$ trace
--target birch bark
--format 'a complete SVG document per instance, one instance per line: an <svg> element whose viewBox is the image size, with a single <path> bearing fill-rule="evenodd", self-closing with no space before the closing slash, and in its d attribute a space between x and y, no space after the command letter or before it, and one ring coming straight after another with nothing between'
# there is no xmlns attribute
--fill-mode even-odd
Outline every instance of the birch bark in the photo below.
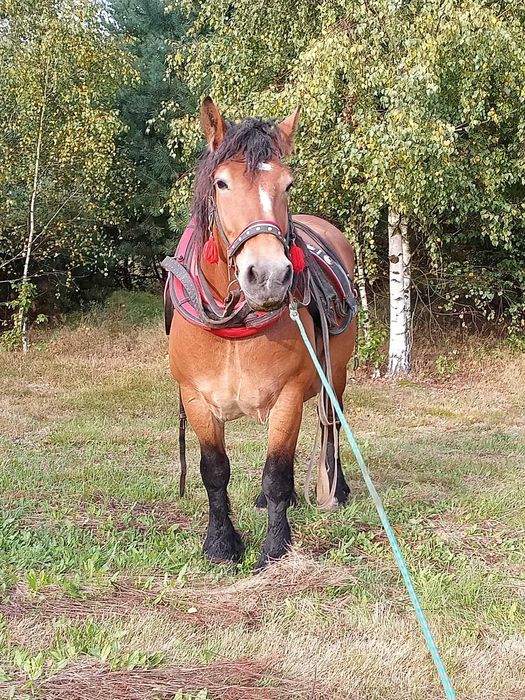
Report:
<svg viewBox="0 0 525 700"><path fill-rule="evenodd" d="M363 329L365 340L368 340L370 328L370 321L368 301L366 286L366 276L364 264L364 258L361 245L357 243L357 280L363 320Z"/></svg>
<svg viewBox="0 0 525 700"><path fill-rule="evenodd" d="M410 372L411 368L411 334L410 291L411 287L410 266L410 249L408 235L408 222L406 216L390 208L388 215L389 255L390 337L389 343L388 376L393 376Z"/></svg>
<svg viewBox="0 0 525 700"><path fill-rule="evenodd" d="M35 237L36 226L35 219L36 201L39 179L40 164L46 106L47 99L50 67L49 63L46 70L42 102L39 113L36 145L32 187L30 197L28 217L28 235L26 243L23 273L21 282L22 292L27 287L29 280L29 269L31 258L33 242ZM28 309L24 300L25 294L21 294L22 303L19 309L19 324L21 335L23 352L26 353L29 349L28 322Z"/></svg>

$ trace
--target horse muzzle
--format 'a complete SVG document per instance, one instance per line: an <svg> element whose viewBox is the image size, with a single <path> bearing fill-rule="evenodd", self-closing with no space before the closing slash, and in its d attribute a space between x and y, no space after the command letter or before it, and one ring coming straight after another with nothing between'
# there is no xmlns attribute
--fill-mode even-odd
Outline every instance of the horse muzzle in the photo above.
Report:
<svg viewBox="0 0 525 700"><path fill-rule="evenodd" d="M281 307L287 300L293 277L293 271L292 266L288 259L283 256L283 260L252 263L247 265L243 270L238 272L238 281L248 303L252 309L260 311L270 311Z"/></svg>

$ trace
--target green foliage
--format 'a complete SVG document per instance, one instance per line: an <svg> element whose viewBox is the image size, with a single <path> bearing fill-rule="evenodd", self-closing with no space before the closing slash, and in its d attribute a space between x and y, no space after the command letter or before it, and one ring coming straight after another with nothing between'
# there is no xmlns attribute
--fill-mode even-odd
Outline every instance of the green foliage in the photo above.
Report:
<svg viewBox="0 0 525 700"><path fill-rule="evenodd" d="M18 0L1 0L0 5L0 144L0 267L12 290L0 290L8 299L19 293L13 286L22 276L23 260L29 255L28 281L40 288L54 286L54 294L60 294L60 287L69 288L73 285L72 271L93 266L107 272L111 249L102 232L102 226L113 223L119 218L120 204L115 198L112 170L116 135L124 128L116 110L115 93L132 80L134 73L128 56L104 30L99 15L103 6L89 0L39 0L29 3ZM25 293L17 299L18 309L23 309L27 298ZM35 223L31 227L31 212Z"/></svg>
<svg viewBox="0 0 525 700"><path fill-rule="evenodd" d="M160 324L163 313L162 299L160 295L141 291L128 291L120 290L110 294L105 301L91 304L88 308L82 311L76 311L66 316L66 322L69 327L76 328L80 326L95 327L112 327L120 331L124 328L138 328L149 325Z"/></svg>
<svg viewBox="0 0 525 700"><path fill-rule="evenodd" d="M303 108L297 151L290 162L297 175L291 206L332 219L361 248L371 294L386 268L386 210L392 207L409 218L418 294L467 325L505 320L515 347L523 345L525 322L525 150L525 10L512 0L340 0L295 2L291 0L187 0L169 5L166 0L0 0L0 298L10 330L3 338L3 346L14 347L20 338L21 315L67 310L79 297L102 298L116 286L133 287L160 278L159 258L172 251L188 217L192 180L189 171L203 145L197 114L200 98L210 92L228 117L235 119L252 114L282 118L300 103ZM22 277L32 193L35 197L35 238L27 281ZM376 337L363 352L370 363L380 344ZM41 152L37 160L39 118L43 122ZM29 285L21 297L19 282Z"/></svg>
<svg viewBox="0 0 525 700"><path fill-rule="evenodd" d="M457 356L457 352L458 351L454 350L450 353L440 355L436 358L435 363L437 371L442 377L449 377L456 373L459 367Z"/></svg>
<svg viewBox="0 0 525 700"><path fill-rule="evenodd" d="M357 349L358 356L360 363L364 363L368 366L378 370L386 359L385 350L385 344L388 333L387 327L377 321L370 324L367 335L361 334L358 340ZM361 311L360 313L360 321L362 326Z"/></svg>
<svg viewBox="0 0 525 700"><path fill-rule="evenodd" d="M352 239L359 232L368 270L380 263L378 227L383 226L383 212L389 206L408 215L418 252L430 267L433 280L440 284L449 261L473 250L496 251L507 260L523 248L525 177L525 75L524 12L514 3L495 4L480 0L416 0L412 2L333 0L328 3L254 0L239 0L233 4L218 0L201 3L195 20L184 41L174 46L169 68L197 95L210 92L231 118L254 114L284 116L298 103L303 105L302 125L298 137L298 151L292 162L297 174L293 208L319 213L335 220ZM184 118L173 121L173 145L191 159L201 142L197 118ZM174 207L187 200L190 182L177 182L173 194ZM187 3L188 10L195 11L194 3ZM521 286L517 275L512 285ZM508 305L498 312L509 313Z"/></svg>
<svg viewBox="0 0 525 700"><path fill-rule="evenodd" d="M181 82L174 76L167 76L165 63L171 41L179 41L188 27L179 11L167 13L165 0L110 0L111 18L109 28L119 39L132 58L139 81L119 91L119 106L121 117L127 128L118 141L118 161L126 175L122 182L125 216L117 228L117 256L123 260L129 259L143 265L149 266L175 249L178 232L170 230L168 200L173 183L188 168L180 158L171 156L168 146L170 120L196 108Z"/></svg>
<svg viewBox="0 0 525 700"><path fill-rule="evenodd" d="M106 306L107 313L110 317L118 319L122 323L127 326L133 327L146 325L154 323L158 323L162 315L162 300L159 295L156 295L145 292L115 292L108 299Z"/></svg>

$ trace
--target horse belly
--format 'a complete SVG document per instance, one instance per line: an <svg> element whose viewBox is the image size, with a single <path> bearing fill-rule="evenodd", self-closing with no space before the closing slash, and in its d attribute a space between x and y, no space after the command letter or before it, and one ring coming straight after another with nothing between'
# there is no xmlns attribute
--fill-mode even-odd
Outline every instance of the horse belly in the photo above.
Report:
<svg viewBox="0 0 525 700"><path fill-rule="evenodd" d="M257 386L250 379L249 375L239 377L236 382L228 382L224 377L208 382L204 380L196 383L196 387L216 418L221 421L227 421L234 420L242 416L249 416L260 422L265 422L275 402L275 394L267 383Z"/></svg>

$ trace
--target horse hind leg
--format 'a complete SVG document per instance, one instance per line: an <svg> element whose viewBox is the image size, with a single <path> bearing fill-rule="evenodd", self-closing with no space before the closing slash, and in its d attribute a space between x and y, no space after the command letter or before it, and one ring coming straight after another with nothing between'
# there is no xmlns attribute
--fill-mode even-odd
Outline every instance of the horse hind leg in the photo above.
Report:
<svg viewBox="0 0 525 700"><path fill-rule="evenodd" d="M216 563L240 560L244 550L242 539L233 526L230 516L230 505L227 490L230 477L230 463L225 450L224 437L224 424L218 421L209 410L207 406L199 397L189 395L183 389L182 396L188 419L199 440L201 453L200 470L209 501L209 518L203 550L208 559Z"/></svg>

